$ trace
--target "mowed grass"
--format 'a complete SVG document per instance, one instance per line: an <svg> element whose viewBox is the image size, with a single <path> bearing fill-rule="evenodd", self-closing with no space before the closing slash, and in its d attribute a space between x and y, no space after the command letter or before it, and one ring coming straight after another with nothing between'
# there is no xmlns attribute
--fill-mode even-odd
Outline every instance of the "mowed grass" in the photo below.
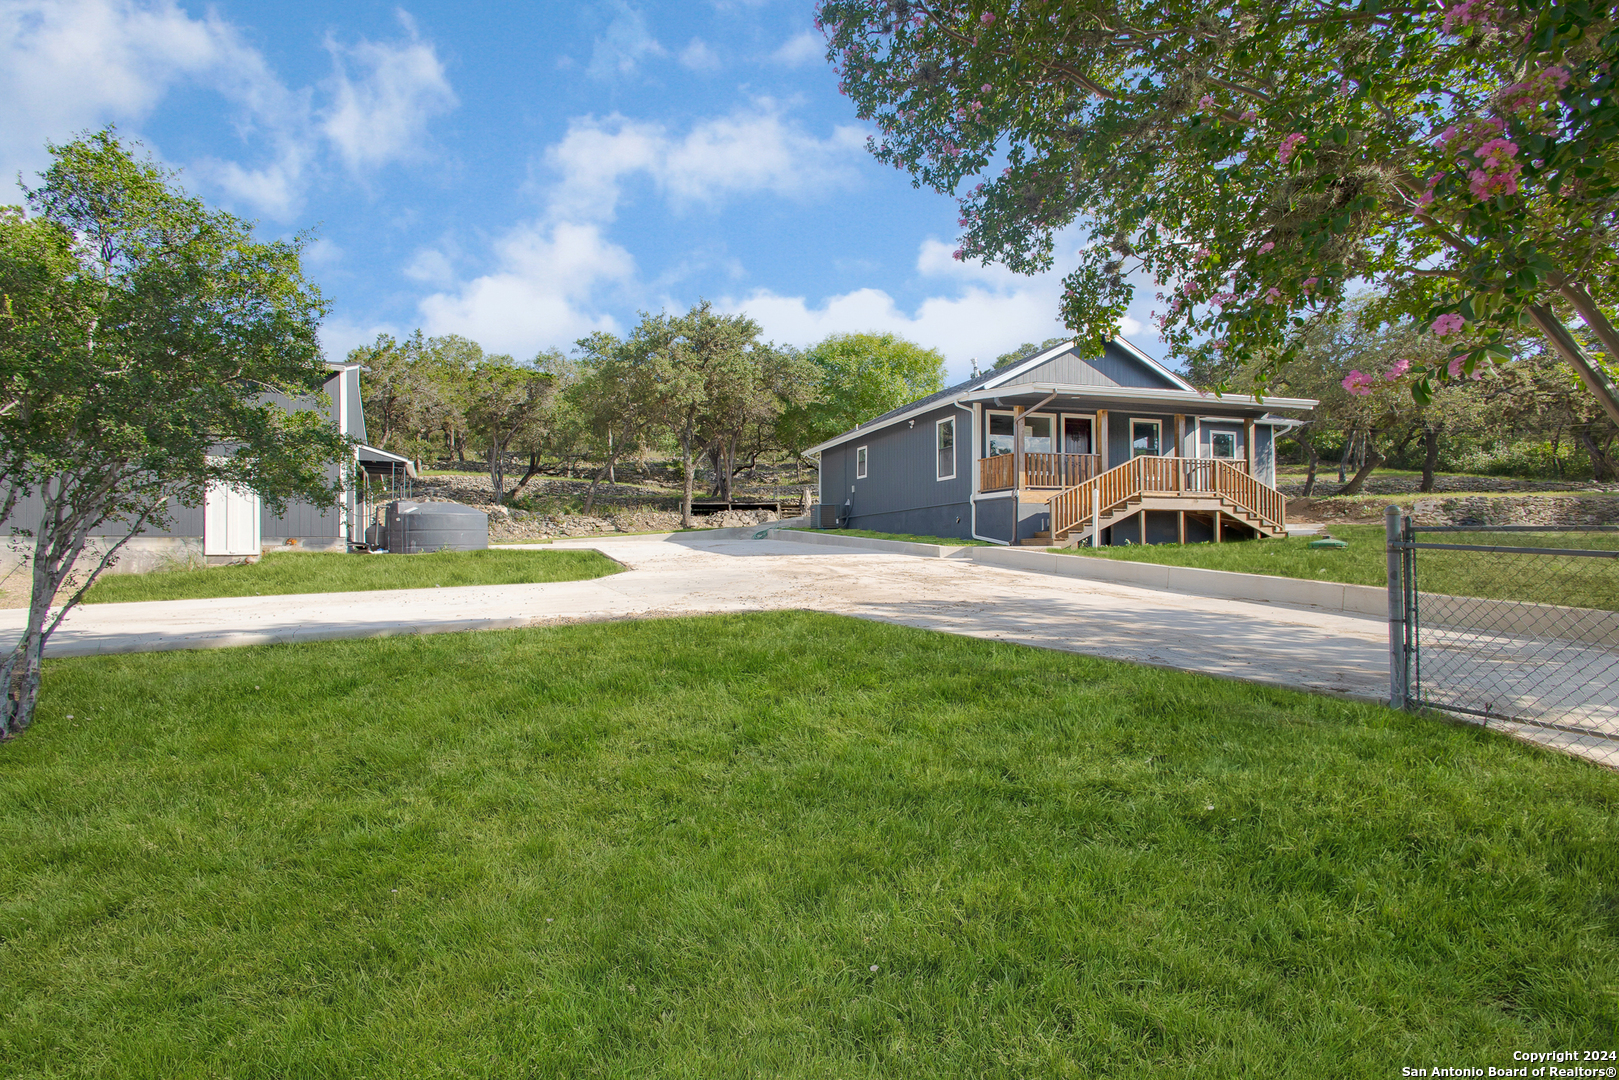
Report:
<svg viewBox="0 0 1619 1080"><path fill-rule="evenodd" d="M1178 545L1126 545L1096 548L1049 549L1063 554L1386 587L1387 558L1384 526L1333 524L1326 527L1331 536L1348 542L1346 549L1310 548L1311 537ZM1486 554L1466 551L1422 550L1418 552L1418 585L1422 592L1619 610L1619 559ZM1619 549L1619 532L1563 532L1422 533L1418 542L1540 548Z"/></svg>
<svg viewBox="0 0 1619 1080"><path fill-rule="evenodd" d="M515 551L489 549L476 551L438 552L403 555L324 553L275 554L252 564L227 565L205 569L104 576L88 592L85 603L103 603L224 597L534 583L590 579L618 572L624 567L593 550Z"/></svg>
<svg viewBox="0 0 1619 1080"><path fill-rule="evenodd" d="M682 1077L1386 1077L1409 1065L1510 1063L1513 1050L1613 1046L1619 1006L1619 776L1488 732L1348 702L833 616L786 613L51 661L37 725L0 752L0 1074L19 1077L677 1076Z"/></svg>

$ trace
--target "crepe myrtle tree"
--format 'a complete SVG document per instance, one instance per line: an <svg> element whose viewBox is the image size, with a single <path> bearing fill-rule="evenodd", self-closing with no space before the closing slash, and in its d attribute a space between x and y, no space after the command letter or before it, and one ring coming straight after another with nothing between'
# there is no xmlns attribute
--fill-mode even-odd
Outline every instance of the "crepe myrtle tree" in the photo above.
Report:
<svg viewBox="0 0 1619 1080"><path fill-rule="evenodd" d="M870 150L923 184L960 197L961 258L1000 262L1021 273L1050 267L1057 233L1078 219L1089 225L1091 241L1066 279L1061 311L1068 326L1093 343L1113 333L1132 297L1131 273L1146 272L1163 290L1156 318L1177 356L1216 351L1269 370L1288 359L1305 327L1370 283L1386 320L1415 319L1447 345L1440 363L1413 363L1398 376L1423 400L1437 381L1463 378L1512 353L1515 332L1542 334L1616 421L1619 403L1613 380L1564 324L1577 313L1613 364L1619 337L1606 311L1619 295L1614 216L1619 193L1619 103L1614 92L1619 35L1609 6L1551 0L1225 0L824 0L817 13L843 91L877 128Z"/></svg>
<svg viewBox="0 0 1619 1080"><path fill-rule="evenodd" d="M26 189L27 206L0 209L0 520L31 574L31 592L24 634L0 664L0 739L29 726L39 691L43 649L51 634L136 534L170 524L175 504L197 506L212 483L254 489L274 513L295 497L329 505L337 497L329 466L345 456L351 444L316 411L282 408L272 398L308 399L329 377L315 336L325 304L300 271L301 241L264 243L253 240L249 224L206 207L174 186L172 174L133 156L109 129L49 149L54 160L37 189Z"/></svg>

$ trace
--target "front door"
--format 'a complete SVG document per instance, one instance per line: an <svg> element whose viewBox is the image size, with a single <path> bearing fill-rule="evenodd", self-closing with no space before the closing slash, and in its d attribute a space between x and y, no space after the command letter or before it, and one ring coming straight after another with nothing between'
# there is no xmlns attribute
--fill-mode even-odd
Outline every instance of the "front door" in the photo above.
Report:
<svg viewBox="0 0 1619 1080"><path fill-rule="evenodd" d="M1068 454L1078 454L1087 455L1092 453L1092 422L1090 418L1074 417L1063 417L1063 453Z"/></svg>
<svg viewBox="0 0 1619 1080"><path fill-rule="evenodd" d="M239 490L224 484L211 483L204 494L204 556L258 556L261 552L261 514L259 497L255 492Z"/></svg>

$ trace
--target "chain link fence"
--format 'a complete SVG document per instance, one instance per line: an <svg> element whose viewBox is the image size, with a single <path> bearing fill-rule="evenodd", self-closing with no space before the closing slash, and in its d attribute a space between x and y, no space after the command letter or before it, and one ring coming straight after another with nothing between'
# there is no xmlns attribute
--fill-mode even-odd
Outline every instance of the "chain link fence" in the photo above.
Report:
<svg viewBox="0 0 1619 1080"><path fill-rule="evenodd" d="M1404 516L1390 542L1391 617L1404 641L1403 650L1391 639L1391 662L1404 664L1404 672L1392 671L1394 694L1413 706L1437 709L1614 767L1619 767L1619 528L1424 527Z"/></svg>

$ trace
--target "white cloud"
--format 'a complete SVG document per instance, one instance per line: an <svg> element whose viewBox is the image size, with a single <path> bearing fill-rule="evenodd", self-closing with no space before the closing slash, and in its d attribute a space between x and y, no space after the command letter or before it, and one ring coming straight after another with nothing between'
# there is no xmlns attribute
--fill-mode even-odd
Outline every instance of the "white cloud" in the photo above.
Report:
<svg viewBox="0 0 1619 1080"><path fill-rule="evenodd" d="M706 43L699 38L693 37L686 47L679 55L678 59L682 66L694 71L714 71L721 67L722 63L717 53Z"/></svg>
<svg viewBox="0 0 1619 1080"><path fill-rule="evenodd" d="M774 101L765 98L725 116L697 123L683 136L673 136L660 125L636 122L616 114L602 119L587 117L573 121L565 137L547 151L547 160L562 177L550 193L552 214L569 219L608 220L614 215L623 179L644 172L678 209L697 203L713 205L729 195L765 192L788 197L801 197L853 182L855 163L864 144L863 132L852 126L837 126L829 137L820 140L787 119Z"/></svg>
<svg viewBox="0 0 1619 1080"><path fill-rule="evenodd" d="M454 269L448 257L437 249L425 248L417 251L401 271L412 280L439 285L449 284L454 278Z"/></svg>
<svg viewBox="0 0 1619 1080"><path fill-rule="evenodd" d="M587 71L593 78L607 79L632 74L644 57L666 57L667 52L647 29L643 15L623 0L612 0L606 6L615 13L605 32L595 40Z"/></svg>
<svg viewBox="0 0 1619 1080"><path fill-rule="evenodd" d="M333 266L343 259L346 253L337 243L325 238L320 238L315 240L306 247L303 254L303 262L313 266Z"/></svg>
<svg viewBox="0 0 1619 1080"><path fill-rule="evenodd" d="M320 329L319 338L323 353L328 360L343 360L353 348L374 343L379 334L389 334L397 339L403 336L399 328L389 323L361 323L342 318L327 319Z"/></svg>
<svg viewBox="0 0 1619 1080"><path fill-rule="evenodd" d="M377 43L364 40L349 48L328 40L335 68L331 106L322 114L320 128L352 171L417 154L429 120L453 108L457 102L433 45L421 41L408 17L400 13L407 37L400 43ZM362 73L356 80L348 74L351 67Z"/></svg>
<svg viewBox="0 0 1619 1080"><path fill-rule="evenodd" d="M242 42L236 31L213 14L194 20L170 0L12 0L0 5L0 99L5 102L0 132L0 176L35 172L47 163L45 141L65 141L77 131L115 121L135 123L148 116L173 86L187 80L206 80L225 85L238 97L284 99L278 86L254 86L268 75L261 57Z"/></svg>
<svg viewBox="0 0 1619 1080"><path fill-rule="evenodd" d="M421 42L407 19L403 42L330 46L336 75L327 85L332 101L317 113L314 87L289 88L236 29L213 12L195 19L173 0L0 0L0 176L35 172L48 162L45 141L65 141L78 131L111 123L138 124L178 87L192 86L221 97L244 145L256 148L256 160L201 159L189 163L192 174L251 210L284 220L296 214L327 146L352 169L371 167L416 153L428 119L454 105L454 97L431 45Z"/></svg>
<svg viewBox="0 0 1619 1080"><path fill-rule="evenodd" d="M792 37L772 53L771 59L778 64L791 68L810 66L825 61L826 43L819 35L809 31L804 31Z"/></svg>
<svg viewBox="0 0 1619 1080"><path fill-rule="evenodd" d="M545 347L570 347L575 340L595 330L618 331L618 324L608 315L590 313L594 301L601 291L628 286L635 277L635 263L627 250L606 240L595 225L560 222L531 224L514 229L496 245L497 269L454 290L430 295L419 304L426 331L431 334L460 333L480 342L487 349L522 356Z"/></svg>
<svg viewBox="0 0 1619 1080"><path fill-rule="evenodd" d="M940 351L946 358L951 379L966 378L974 358L985 368L1000 354L1028 341L1037 342L1064 333L1058 317L1062 270L1031 276L1018 275L997 266L986 267L952 258L953 246L931 238L920 244L916 267L920 277L949 291L927 297L910 310L903 309L887 291L867 287L812 303L802 296L785 296L764 288L739 298L726 297L716 303L727 311L744 311L762 325L766 338L806 347L834 332L892 332ZM1138 335L1144 326L1128 316L1119 329L1124 336Z"/></svg>

